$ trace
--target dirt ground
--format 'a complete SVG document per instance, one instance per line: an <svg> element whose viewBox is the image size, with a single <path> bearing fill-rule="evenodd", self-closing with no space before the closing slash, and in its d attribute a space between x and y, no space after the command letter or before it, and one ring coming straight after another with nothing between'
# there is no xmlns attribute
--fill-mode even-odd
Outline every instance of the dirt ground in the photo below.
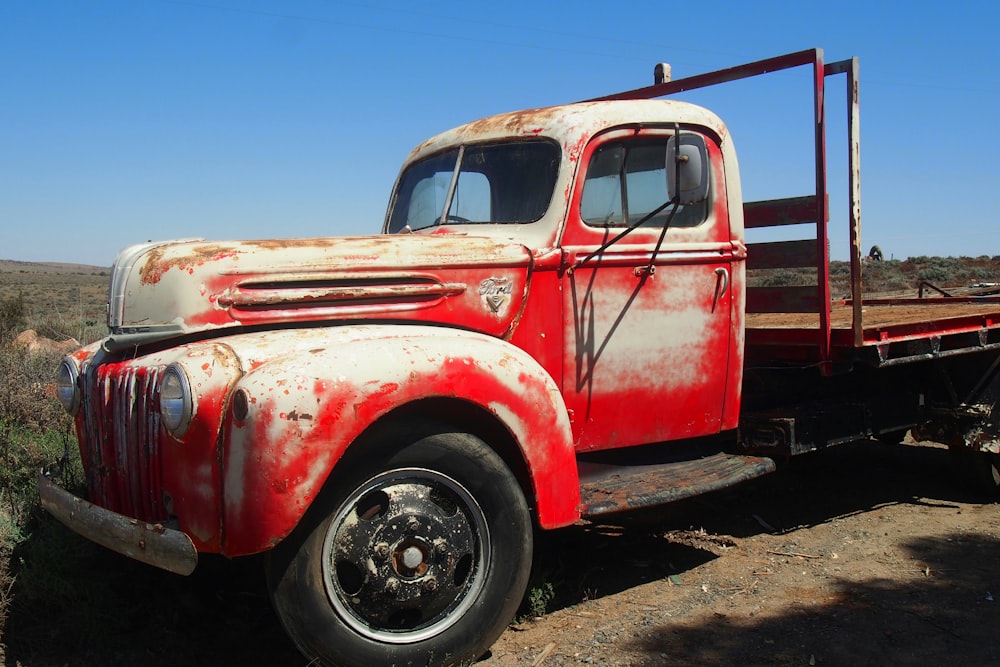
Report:
<svg viewBox="0 0 1000 667"><path fill-rule="evenodd" d="M1000 505L963 490L951 471L949 452L933 446L900 446L858 443L796 460L779 472L739 488L670 507L669 511L621 526L582 526L553 536L542 557L552 563L551 577L566 602L541 618L513 626L496 643L481 667L588 664L613 666L664 665L1000 665Z"/></svg>
<svg viewBox="0 0 1000 667"><path fill-rule="evenodd" d="M477 667L561 665L997 665L1000 659L1000 506L963 489L950 470L948 451L937 447L858 443L794 460L776 473L736 488L607 525L581 525L544 536L537 545L536 591L554 594L540 618L520 618L493 646ZM286 638L268 605L260 579L231 575L211 567L187 580L99 552L86 566L121 570L114 596L81 601L101 628L115 618L117 641L93 642L93 633L60 628L58 610L16 605L8 626L6 664L33 667L53 665L308 665Z"/></svg>

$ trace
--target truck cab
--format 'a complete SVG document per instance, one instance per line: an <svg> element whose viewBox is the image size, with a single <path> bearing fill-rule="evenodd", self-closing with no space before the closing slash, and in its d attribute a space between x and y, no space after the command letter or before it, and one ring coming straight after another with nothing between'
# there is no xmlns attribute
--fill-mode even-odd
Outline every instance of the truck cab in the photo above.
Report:
<svg viewBox="0 0 1000 667"><path fill-rule="evenodd" d="M458 249L465 237L484 236L525 246L532 259L527 275L497 275L479 286L485 312L501 316L512 304L511 294L526 296L505 338L530 354L559 385L571 421L575 450L589 451L702 436L736 427L742 364L742 312L745 256L736 154L722 122L705 109L680 102L643 100L591 103L519 112L482 120L432 138L411 153L396 184L384 228L386 234L448 235ZM683 174L687 191L671 194L677 174ZM623 424L620 411L628 405L633 416ZM673 154L676 136L683 151Z"/></svg>

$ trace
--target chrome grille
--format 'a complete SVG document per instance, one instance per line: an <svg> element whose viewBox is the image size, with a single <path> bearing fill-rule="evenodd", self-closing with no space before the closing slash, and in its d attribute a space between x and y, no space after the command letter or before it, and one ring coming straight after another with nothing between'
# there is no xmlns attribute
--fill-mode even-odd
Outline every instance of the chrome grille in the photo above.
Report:
<svg viewBox="0 0 1000 667"><path fill-rule="evenodd" d="M88 369L85 376L83 401L87 479L91 501L106 508L137 519L153 522L167 518L163 497L159 450L160 425L157 389L161 368L131 367L124 362L107 364Z"/></svg>

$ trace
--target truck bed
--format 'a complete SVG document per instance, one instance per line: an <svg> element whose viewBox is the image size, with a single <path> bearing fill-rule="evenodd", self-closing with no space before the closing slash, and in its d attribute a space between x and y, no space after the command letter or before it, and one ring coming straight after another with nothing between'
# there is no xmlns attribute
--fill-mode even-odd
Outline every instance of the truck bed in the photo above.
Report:
<svg viewBox="0 0 1000 667"><path fill-rule="evenodd" d="M863 300L860 311L860 323L856 326L854 304L850 299L832 303L829 316L830 332L829 348L833 362L848 363L858 361L882 366L960 353L1000 345L1000 297L951 297L916 299L879 299ZM822 360L819 351L823 331L818 313L746 313L746 337L747 359L753 362L817 362Z"/></svg>

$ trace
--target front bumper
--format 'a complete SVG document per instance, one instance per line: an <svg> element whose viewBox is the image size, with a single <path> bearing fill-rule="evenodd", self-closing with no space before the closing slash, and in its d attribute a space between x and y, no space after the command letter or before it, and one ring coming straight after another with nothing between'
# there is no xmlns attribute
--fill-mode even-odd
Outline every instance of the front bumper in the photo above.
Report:
<svg viewBox="0 0 1000 667"><path fill-rule="evenodd" d="M190 538L183 532L165 527L160 524L151 524L128 517L95 505L77 497L56 484L48 477L43 474L38 478L38 490L43 508L68 527L79 534L113 551L150 565L182 575L190 575L198 563L198 554Z"/></svg>

